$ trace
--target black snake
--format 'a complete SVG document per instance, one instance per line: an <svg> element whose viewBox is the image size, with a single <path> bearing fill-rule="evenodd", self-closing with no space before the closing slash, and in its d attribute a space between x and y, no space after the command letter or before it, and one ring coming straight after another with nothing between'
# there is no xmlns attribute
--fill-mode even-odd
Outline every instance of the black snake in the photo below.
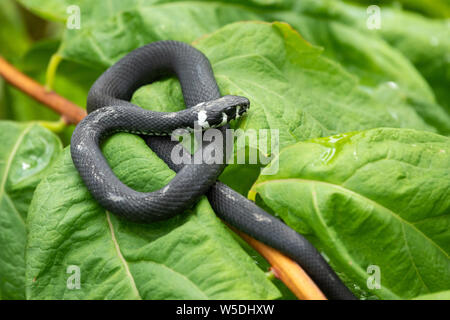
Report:
<svg viewBox="0 0 450 320"><path fill-rule="evenodd" d="M222 133L228 127L225 123L246 112L250 104L246 98L235 96L221 96L208 59L199 51L184 43L173 41L160 41L142 47L131 52L103 73L94 84L89 92L87 104L88 116L79 123L74 132L71 142L71 154L74 163L88 189L96 200L108 210L131 221L146 223L170 218L193 205L202 195L206 194L214 210L219 217L231 225L260 241L286 254L300 265L330 299L354 299L353 295L329 266L320 253L301 235L238 193L216 180L225 167L225 164L194 164L178 165L172 162L170 157L171 151L176 143L169 138L159 135L168 134L178 128L192 127L195 121L200 120L208 126L221 126ZM131 132L150 136L147 142L151 149L169 165L177 173L167 186L156 191L145 193L135 191L124 184L115 176L101 152L100 145L105 137L119 131ZM187 109L174 113L164 113L145 110L129 102L134 92L141 86L155 81L168 74L175 74L180 82Z"/></svg>

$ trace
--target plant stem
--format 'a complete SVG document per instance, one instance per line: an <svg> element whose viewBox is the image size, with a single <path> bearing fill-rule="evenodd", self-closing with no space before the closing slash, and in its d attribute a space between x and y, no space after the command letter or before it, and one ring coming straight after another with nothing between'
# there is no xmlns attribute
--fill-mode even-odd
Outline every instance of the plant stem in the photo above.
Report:
<svg viewBox="0 0 450 320"><path fill-rule="evenodd" d="M47 106L58 113L62 115L66 124L76 124L86 116L86 111L72 102L62 97L54 92L50 92L37 82L23 74L0 56L0 74L8 83L22 91L39 102Z"/></svg>
<svg viewBox="0 0 450 320"><path fill-rule="evenodd" d="M46 78L45 89L48 91L52 91L55 77L56 71L59 65L62 60L62 56L57 53L56 53L51 56L51 57L46 73Z"/></svg>
<svg viewBox="0 0 450 320"><path fill-rule="evenodd" d="M326 300L326 297L304 270L295 262L280 252L239 231L232 227L229 227L250 245L266 259L271 265L271 272L279 279L293 292L295 296L302 300Z"/></svg>
<svg viewBox="0 0 450 320"><path fill-rule="evenodd" d="M61 133L67 125L63 117L62 116L59 120L55 121L37 121L38 124L46 128L56 134Z"/></svg>

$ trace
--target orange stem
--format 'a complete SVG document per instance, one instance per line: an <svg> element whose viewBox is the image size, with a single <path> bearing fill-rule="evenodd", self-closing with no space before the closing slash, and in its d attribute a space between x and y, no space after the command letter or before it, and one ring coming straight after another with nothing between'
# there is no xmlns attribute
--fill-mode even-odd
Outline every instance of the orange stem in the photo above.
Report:
<svg viewBox="0 0 450 320"><path fill-rule="evenodd" d="M249 244L267 260L271 265L272 273L278 278L293 292L296 297L302 300L327 300L324 294L302 268L295 262L288 257L276 250L253 238L244 233L243 233L232 227L230 228Z"/></svg>
<svg viewBox="0 0 450 320"><path fill-rule="evenodd" d="M76 124L86 116L86 111L72 102L66 99L52 91L48 91L44 87L34 80L22 73L0 56L0 75L9 83L34 99L50 108L62 116L67 124Z"/></svg>

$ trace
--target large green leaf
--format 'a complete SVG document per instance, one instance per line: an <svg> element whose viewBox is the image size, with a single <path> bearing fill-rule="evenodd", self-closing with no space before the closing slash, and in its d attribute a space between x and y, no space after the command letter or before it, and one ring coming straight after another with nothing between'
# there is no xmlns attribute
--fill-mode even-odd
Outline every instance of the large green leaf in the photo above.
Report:
<svg viewBox="0 0 450 320"><path fill-rule="evenodd" d="M439 103L450 113L450 99L448 88L450 81L450 62L448 55L450 44L450 26L446 20L436 20L428 19L417 14L405 12L396 8L381 6L381 24L380 29L368 30L366 23L368 18L367 7L352 5L333 0L305 0L297 3L293 11L302 15L313 16L326 21L337 21L348 26L357 28L367 36L369 43L371 37L379 37L383 39L409 59L429 83L433 90ZM362 47L367 46L360 43Z"/></svg>
<svg viewBox="0 0 450 320"><path fill-rule="evenodd" d="M290 11L283 11L267 14L267 18L277 19L290 23L295 29L300 31L307 41L324 48L324 55L338 62L349 72L357 76L361 86L377 100L387 106L396 106L396 116L400 121L404 120L409 121L418 116L429 125L437 129L440 134L450 134L450 115L440 105L436 104L434 93L428 84L411 63L404 55L381 38L368 34L368 30L361 30L332 19L321 19L319 12L310 12L303 14ZM419 128L410 122L404 125L413 128ZM436 56L435 60L442 61L446 58ZM436 88L441 88L442 84L439 84Z"/></svg>
<svg viewBox="0 0 450 320"><path fill-rule="evenodd" d="M49 131L35 124L19 124L1 120L0 125L0 296L4 299L23 299L25 295L25 263L24 259L26 240L26 220L28 208L35 188L62 149L59 139Z"/></svg>
<svg viewBox="0 0 450 320"><path fill-rule="evenodd" d="M202 200L194 209L167 221L149 224L134 224L118 219L97 204L84 186L71 160L68 148L54 169L37 188L29 214L29 236L27 256L27 297L33 299L105 299L273 299L279 297L279 293L253 261L242 249L215 215L206 200ZM175 175L164 163L151 152L141 138L127 134L118 134L108 140L103 149L104 153L117 176L130 186L142 192L161 188ZM71 291L67 286L68 275L65 270L72 265L79 266L81 273L81 289Z"/></svg>
<svg viewBox="0 0 450 320"><path fill-rule="evenodd" d="M383 126L400 127L418 127L424 129L431 129L421 118L400 104L381 104L370 94L361 89L357 81L337 64L323 57L319 48L312 46L287 24L275 23L244 22L229 25L196 42L195 46L207 55L212 64L216 78L223 94L238 94L248 97L252 103L247 117L234 126L243 129L278 129L280 133L280 146L283 147L302 140L344 132ZM141 88L134 96L134 101L141 106L155 110L177 110L184 108L178 82L172 79Z"/></svg>
<svg viewBox="0 0 450 320"><path fill-rule="evenodd" d="M415 14L409 14L396 10L383 10L383 27L379 31L380 35L389 43L407 57L423 75L433 89L439 103L450 113L450 93L449 89L450 81L450 23L445 20L431 21ZM403 26L412 26L407 29Z"/></svg>
<svg viewBox="0 0 450 320"><path fill-rule="evenodd" d="M251 199L256 197L293 228L305 235L330 258L333 265L361 290L385 299L400 298L411 298L419 295L450 289L450 170L450 139L431 133L406 129L373 129L367 131L343 134L296 144L283 150L278 158L279 172L273 176L261 175L251 190ZM367 289L366 282L369 276L366 271L369 265L377 265L381 271L381 289Z"/></svg>
<svg viewBox="0 0 450 320"><path fill-rule="evenodd" d="M367 36L367 31L360 30L338 21L321 19L317 12L303 14L290 11L274 12L269 16L275 19L288 22L308 41L324 48L324 54L328 57L340 62L350 72L358 76L361 84L367 87L375 87L384 82L391 81L408 91L416 92L426 99L432 99L433 95L431 90L426 82L406 58L399 52L387 44L384 40L377 37Z"/></svg>

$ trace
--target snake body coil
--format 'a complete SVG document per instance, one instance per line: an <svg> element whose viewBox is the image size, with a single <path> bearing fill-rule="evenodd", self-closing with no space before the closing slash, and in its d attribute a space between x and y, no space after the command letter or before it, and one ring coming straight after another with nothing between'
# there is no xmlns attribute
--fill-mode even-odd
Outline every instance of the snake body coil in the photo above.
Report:
<svg viewBox="0 0 450 320"><path fill-rule="evenodd" d="M71 146L72 159L89 191L100 204L110 211L132 221L145 222L167 219L182 212L195 203L201 195L206 194L217 215L231 225L270 246L283 252L299 263L330 299L354 299L353 295L343 284L316 249L302 236L271 215L267 213L246 198L216 180L224 168L225 164L196 164L178 165L173 163L170 158L171 151L176 143L165 137L157 136L169 133L175 129L193 126L193 122L201 119L205 124L205 113L207 126L219 126L245 112L250 105L246 98L234 96L221 96L208 59L199 51L184 43L172 41L160 41L145 46L131 52L110 68L95 82L89 93L87 106L89 115L78 125L72 137ZM109 167L99 147L103 138L117 131L125 131L151 135L147 142L154 152L166 162L177 174L165 188L149 193L142 193L129 188L118 179ZM152 82L169 73L176 75L180 82L187 109L176 113L161 113L144 110L129 102L133 93L141 86ZM226 125L220 128L226 130Z"/></svg>

